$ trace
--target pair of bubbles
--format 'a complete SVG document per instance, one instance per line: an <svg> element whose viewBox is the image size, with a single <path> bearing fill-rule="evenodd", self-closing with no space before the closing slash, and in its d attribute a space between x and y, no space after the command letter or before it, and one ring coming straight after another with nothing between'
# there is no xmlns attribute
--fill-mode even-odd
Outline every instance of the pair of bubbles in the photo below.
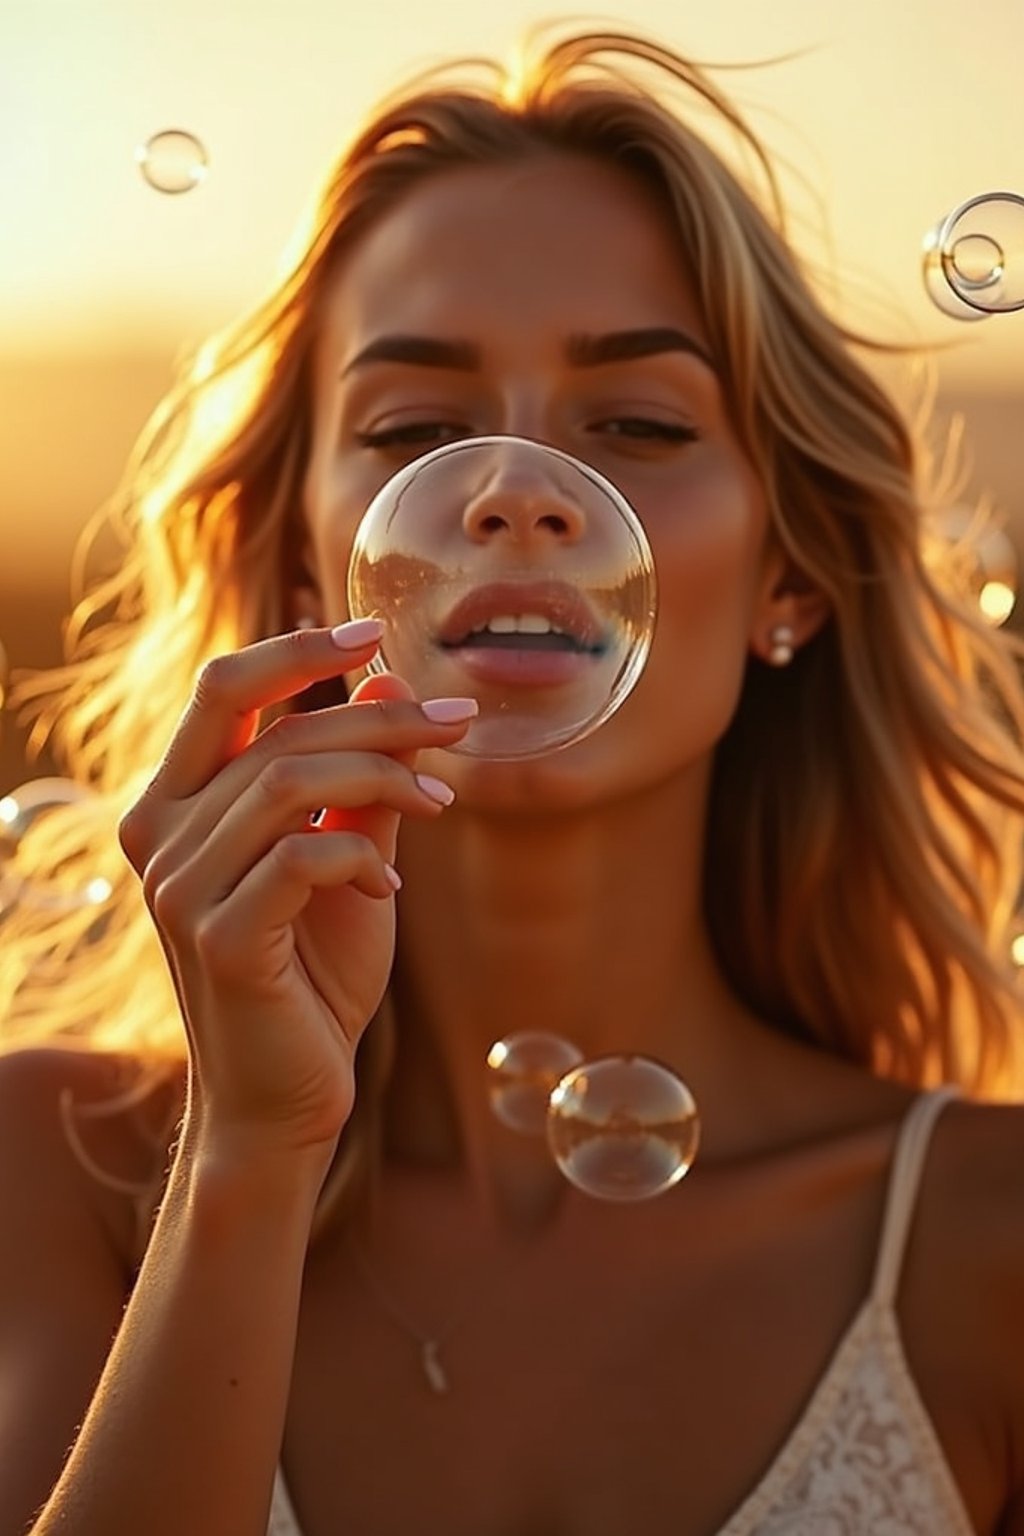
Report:
<svg viewBox="0 0 1024 1536"><path fill-rule="evenodd" d="M520 1135L544 1138L558 1168L569 1182L595 1199L632 1203L660 1195L678 1183L691 1167L699 1147L700 1125L696 1104L686 1085L671 1069L652 1058L637 1054L608 1055L587 1062L578 1048L563 1037L541 1032L521 1032L493 1043L487 1057L488 1096L492 1112L503 1125Z"/></svg>
<svg viewBox="0 0 1024 1536"><path fill-rule="evenodd" d="M923 276L926 290L935 305L950 317L964 321L978 321L990 315L1024 309L1024 195L1006 191L981 194L962 203L938 222L925 238L923 249Z"/></svg>
<svg viewBox="0 0 1024 1536"><path fill-rule="evenodd" d="M611 1055L585 1062L581 1051L565 1038L537 1031L520 1033L494 1043L487 1056L488 1095L492 1110L502 1124L523 1136L545 1137L555 1163L569 1182L594 1198L622 1202L646 1200L675 1186L690 1168L697 1152L700 1131L698 1111L688 1088L674 1072L656 1060L639 1054ZM13 900L67 908L101 907L112 893L109 881L97 876L77 891L45 892L3 874L22 840L40 817L57 809L81 803L90 793L66 779L48 778L32 781L0 798L0 913Z"/></svg>
<svg viewBox="0 0 1024 1536"><path fill-rule="evenodd" d="M967 321L980 320L991 314L1024 308L1024 196L1009 191L983 193L964 202L938 222L925 238L923 262L924 285L934 304L951 317ZM201 141L189 131L175 128L160 131L138 146L135 156L144 179L153 189L165 194L178 195L196 189L208 176L209 156Z"/></svg>

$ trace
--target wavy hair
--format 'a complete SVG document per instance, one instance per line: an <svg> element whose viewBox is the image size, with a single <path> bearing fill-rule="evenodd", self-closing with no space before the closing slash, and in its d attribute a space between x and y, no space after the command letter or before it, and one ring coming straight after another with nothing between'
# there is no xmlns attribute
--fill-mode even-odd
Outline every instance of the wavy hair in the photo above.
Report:
<svg viewBox="0 0 1024 1536"><path fill-rule="evenodd" d="M99 525L123 552L114 570L85 588L71 621L67 664L21 685L20 702L87 798L41 820L20 849L18 898L3 912L0 999L8 1045L43 1039L125 1053L157 1074L179 1068L186 1048L171 987L140 893L117 853L116 822L157 765L202 664L211 656L290 626L289 591L300 578L302 484L310 437L310 360L327 293L347 250L411 188L454 167L498 164L558 152L612 161L653 189L677 230L681 264L698 300L735 430L765 489L774 532L799 576L827 595L831 619L785 672L751 661L737 713L716 754L705 878L707 916L719 958L734 990L768 1021L908 1084L955 1078L973 1091L1000 1092L1017 1084L1010 929L1020 884L1024 716L1012 642L984 623L929 528L939 506L915 435L860 354L872 345L830 318L789 246L781 189L761 143L706 70L637 35L537 33L511 69L473 60L418 80L382 105L333 169L288 276L247 319L197 352L147 429ZM387 1030L373 1026L362 1058L360 1106L346 1131L339 1167L365 1166L387 1073ZM80 898L97 875L111 887L101 906Z"/></svg>

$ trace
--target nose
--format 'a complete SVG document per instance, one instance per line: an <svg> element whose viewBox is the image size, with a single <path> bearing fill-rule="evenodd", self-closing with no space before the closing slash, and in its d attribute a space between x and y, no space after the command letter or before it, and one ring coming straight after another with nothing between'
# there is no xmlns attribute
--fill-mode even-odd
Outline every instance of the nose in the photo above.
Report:
<svg viewBox="0 0 1024 1536"><path fill-rule="evenodd" d="M555 543L565 545L577 543L586 533L586 514L569 487L568 467L544 458L544 451L540 444L495 448L467 497L462 522L464 533L471 542L487 543L497 539L520 545Z"/></svg>

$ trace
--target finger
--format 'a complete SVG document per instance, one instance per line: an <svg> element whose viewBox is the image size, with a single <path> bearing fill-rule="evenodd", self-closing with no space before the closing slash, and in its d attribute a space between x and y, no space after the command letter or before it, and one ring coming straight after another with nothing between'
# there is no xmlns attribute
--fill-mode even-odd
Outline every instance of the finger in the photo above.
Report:
<svg viewBox="0 0 1024 1536"><path fill-rule="evenodd" d="M410 685L400 675L390 672L369 674L354 687L350 696L350 703L356 703L377 700L400 700L415 701L415 695Z"/></svg>
<svg viewBox="0 0 1024 1536"><path fill-rule="evenodd" d="M354 833L334 833L313 839L300 833L281 840L253 867L229 898L207 913L197 935L197 946L207 974L254 981L254 959L260 954L273 954L275 932L283 933L300 916L317 887L349 887L372 899L385 899L394 895L400 881L371 841Z"/></svg>
<svg viewBox="0 0 1024 1536"><path fill-rule="evenodd" d="M431 776L419 781L409 767L383 754L347 753L272 759L208 834L197 839L193 830L190 852L181 843L150 862L144 881L147 897L165 928L189 927L195 913L225 899L277 842L292 834L320 835L325 823L311 827L312 812L327 803L345 808L328 823L327 831L347 828L372 836L360 822L360 808L397 815L439 816L452 791Z"/></svg>
<svg viewBox="0 0 1024 1536"><path fill-rule="evenodd" d="M456 742L469 726L475 701L459 701L466 711L463 720L429 720L422 706L404 697L369 697L361 692L357 702L314 713L284 715L273 722L258 738L189 799L183 816L182 803L168 794L166 778L154 782L123 818L119 830L122 848L138 873L149 872L155 856L163 869L180 866L202 842L214 835L223 819L273 761L350 752L378 752L410 765L421 748L446 746ZM401 680L388 676L366 681L369 694L407 694L409 688ZM343 815L332 823L339 828L344 822Z"/></svg>
<svg viewBox="0 0 1024 1536"><path fill-rule="evenodd" d="M369 674L352 689L350 704L354 705L391 700L414 700L415 696L409 684L395 673ZM349 827L368 830L367 818L356 811L333 804L323 808L317 819L317 826L324 830L339 830ZM372 828L383 840L383 847L389 850L387 857L393 857L397 834L391 837L387 824ZM397 760L409 764L415 759L415 750L394 753Z"/></svg>
<svg viewBox="0 0 1024 1536"><path fill-rule="evenodd" d="M153 785L169 798L185 798L196 792L255 738L261 711L304 692L305 688L366 664L376 652L382 628L378 620L359 620L333 629L298 630L255 643L239 651L214 658L202 669L191 701L184 714Z"/></svg>
<svg viewBox="0 0 1024 1536"><path fill-rule="evenodd" d="M324 808L317 825L325 831L352 829L371 837L386 860L393 861L396 852L399 817L379 807L370 810L339 806L335 802ZM375 702L398 701L413 701L415 696L409 684L395 673L369 674L353 689L349 707ZM411 767L415 762L420 746L429 744L421 740L415 747L392 752L397 761ZM459 735L468 725L468 720L458 725Z"/></svg>

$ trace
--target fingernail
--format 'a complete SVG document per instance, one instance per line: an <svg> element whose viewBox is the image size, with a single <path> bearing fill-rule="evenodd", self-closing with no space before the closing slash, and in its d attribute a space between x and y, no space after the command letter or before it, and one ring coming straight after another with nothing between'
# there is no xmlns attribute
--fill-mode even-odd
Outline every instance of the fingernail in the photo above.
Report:
<svg viewBox="0 0 1024 1536"><path fill-rule="evenodd" d="M433 801L444 806L450 805L455 800L455 794L449 785L439 779L427 774L416 774L415 779L422 791Z"/></svg>
<svg viewBox="0 0 1024 1536"><path fill-rule="evenodd" d="M335 627L330 631L332 641L339 649L348 650L359 648L379 640L383 633L383 625L380 620L372 618L351 620Z"/></svg>
<svg viewBox="0 0 1024 1536"><path fill-rule="evenodd" d="M479 705L475 699L467 698L439 698L426 701L420 706L426 718L434 723L448 724L459 723L474 717L479 713Z"/></svg>
<svg viewBox="0 0 1024 1536"><path fill-rule="evenodd" d="M401 877L396 869L389 863L384 863L385 875L388 882L396 892L401 889L403 883Z"/></svg>

